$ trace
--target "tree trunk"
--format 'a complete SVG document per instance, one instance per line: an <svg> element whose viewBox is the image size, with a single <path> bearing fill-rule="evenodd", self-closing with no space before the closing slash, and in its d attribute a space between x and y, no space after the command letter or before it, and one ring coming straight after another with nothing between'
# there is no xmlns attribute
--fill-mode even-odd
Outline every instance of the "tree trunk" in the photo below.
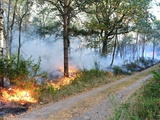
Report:
<svg viewBox="0 0 160 120"><path fill-rule="evenodd" d="M19 63L20 58L20 54L21 44L21 31L22 25L22 21L23 17L20 21L19 26L19 38L18 39L19 43L18 48L18 52L17 63ZM17 65L18 65L19 64L17 64Z"/></svg>
<svg viewBox="0 0 160 120"><path fill-rule="evenodd" d="M19 35L18 42L19 40L18 52L17 65L19 63L20 57L21 41L21 36L22 26L23 18L27 15L29 8L29 4L28 0L26 2L26 9L24 13L20 19L19 24Z"/></svg>
<svg viewBox="0 0 160 120"><path fill-rule="evenodd" d="M156 45L154 41L153 43L153 54L152 58L153 62L155 58L155 49ZM154 40L155 42L155 37Z"/></svg>
<svg viewBox="0 0 160 120"><path fill-rule="evenodd" d="M3 12L4 12L2 8L2 0L0 0L0 60L3 56L3 44L4 40L3 31ZM4 87L4 79L3 75L0 75L0 87Z"/></svg>
<svg viewBox="0 0 160 120"><path fill-rule="evenodd" d="M63 35L64 49L64 75L65 77L69 77L69 70L68 55L68 47L69 35L69 31L68 26L69 28L68 24L69 26L69 20L68 22L69 18L69 14L68 16L69 11L67 10L69 10L69 6L68 5L69 1L67 0L65 0L64 3L64 9L63 7L64 11L63 19L64 21L63 20L64 23L63 28L64 32L63 30Z"/></svg>
<svg viewBox="0 0 160 120"><path fill-rule="evenodd" d="M8 59L10 59L11 53L10 54L11 49L10 46L11 48L10 43L10 37L9 39L10 35L10 23L9 25L10 21L10 6L11 0L9 0L8 9L7 23L7 29L6 42L6 54Z"/></svg>
<svg viewBox="0 0 160 120"><path fill-rule="evenodd" d="M118 35L116 34L114 46L112 57L112 60L110 66L112 66L114 61L115 54L117 45ZM116 32L117 33L117 29Z"/></svg>
<svg viewBox="0 0 160 120"><path fill-rule="evenodd" d="M107 41L105 39L103 42L102 50L102 54L106 54L107 52Z"/></svg>
<svg viewBox="0 0 160 120"><path fill-rule="evenodd" d="M10 35L10 46L12 45L13 37L13 28L14 26L16 13L17 5L18 0L16 0L14 6L13 13L12 22L10 26L11 27L10 30L11 28ZM10 54L12 50L11 46L10 49Z"/></svg>
<svg viewBox="0 0 160 120"><path fill-rule="evenodd" d="M145 37L144 35L142 46L142 58L144 58L145 45Z"/></svg>
<svg viewBox="0 0 160 120"><path fill-rule="evenodd" d="M138 56L136 58L138 61L139 57L139 44L138 39L139 41L139 35L137 31L136 36L136 55L134 56Z"/></svg>

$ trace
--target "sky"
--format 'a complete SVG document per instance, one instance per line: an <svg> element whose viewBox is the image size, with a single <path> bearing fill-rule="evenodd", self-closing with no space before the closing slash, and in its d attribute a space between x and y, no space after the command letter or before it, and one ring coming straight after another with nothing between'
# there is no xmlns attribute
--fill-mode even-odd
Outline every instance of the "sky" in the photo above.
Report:
<svg viewBox="0 0 160 120"><path fill-rule="evenodd" d="M156 6L156 3L160 2L159 0L153 0L152 4L151 2L152 9L149 11L154 14L159 21L160 19L160 6Z"/></svg>

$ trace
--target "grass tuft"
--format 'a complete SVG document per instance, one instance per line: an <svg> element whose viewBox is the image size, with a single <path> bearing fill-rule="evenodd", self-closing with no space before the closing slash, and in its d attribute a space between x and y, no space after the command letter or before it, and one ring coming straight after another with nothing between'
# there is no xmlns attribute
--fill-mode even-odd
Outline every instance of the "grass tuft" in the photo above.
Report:
<svg viewBox="0 0 160 120"><path fill-rule="evenodd" d="M154 78L146 83L143 87L130 98L127 102L123 104L119 107L114 107L114 114L112 118L110 119L115 120L159 120L160 118L160 93L160 78L159 73L160 75L160 69L157 70L153 72L154 76ZM114 105L113 101L112 104Z"/></svg>

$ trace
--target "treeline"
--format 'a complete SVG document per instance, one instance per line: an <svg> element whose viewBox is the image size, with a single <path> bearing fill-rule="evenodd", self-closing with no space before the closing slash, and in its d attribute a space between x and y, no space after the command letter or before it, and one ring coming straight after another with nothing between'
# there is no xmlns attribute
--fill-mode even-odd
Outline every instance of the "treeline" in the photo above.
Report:
<svg viewBox="0 0 160 120"><path fill-rule="evenodd" d="M17 38L19 42L17 51L18 55L17 64L21 54L21 48L22 44L21 35L22 32L29 32L32 28L33 34L38 34L42 37L49 35L58 34L63 37L64 45L64 76L69 76L68 69L69 69L68 62L68 58L70 43L70 36L82 36L86 37L86 41L88 42L88 46L96 49L104 56L108 55L112 55L112 61L110 65L112 66L116 56L124 57L123 58L127 57L127 54L132 54L133 59L137 59L139 56L144 57L145 46L147 42L153 42L153 54L156 49L156 47L159 43L159 39L160 21L155 18L149 11L152 0L88 0L9 0L5 0L2 5L2 7L4 10L4 30L3 32L5 40L5 46L4 48L9 59L12 53L13 35L15 31L19 32ZM154 60L154 53L153 58Z"/></svg>

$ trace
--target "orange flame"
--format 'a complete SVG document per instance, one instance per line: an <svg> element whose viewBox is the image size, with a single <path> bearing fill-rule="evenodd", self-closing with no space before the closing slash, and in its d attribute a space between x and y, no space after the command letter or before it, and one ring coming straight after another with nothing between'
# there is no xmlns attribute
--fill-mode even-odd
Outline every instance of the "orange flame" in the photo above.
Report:
<svg viewBox="0 0 160 120"><path fill-rule="evenodd" d="M50 82L49 84L54 85L52 86L56 89L60 89L61 86L63 86L71 84L74 79L75 77L76 79L76 75L75 75L71 77L66 77L60 78L59 82L57 83Z"/></svg>
<svg viewBox="0 0 160 120"><path fill-rule="evenodd" d="M32 92L29 90L25 90L18 88L9 88L8 90L4 89L1 90L3 99L8 100L6 101L11 101L21 103L19 104L31 103L35 103L38 101L32 97ZM60 89L62 85L63 86L73 83L72 82L77 76L77 74L76 74L78 70L74 69L76 68L71 67L69 71L70 75L70 77L67 77L59 78L59 81L56 83L51 82L47 82L47 84L52 85L53 85L54 89ZM63 69L60 70L63 71Z"/></svg>
<svg viewBox="0 0 160 120"><path fill-rule="evenodd" d="M20 104L31 103L35 103L38 101L36 100L35 99L31 97L31 92L28 90L24 90L16 88L10 88L7 90L2 89L2 95L5 100L10 101L19 102Z"/></svg>
<svg viewBox="0 0 160 120"><path fill-rule="evenodd" d="M69 70L69 75L71 76L77 73L79 71L74 67L70 67ZM63 72L64 70L64 68L62 67L60 67L60 71Z"/></svg>
<svg viewBox="0 0 160 120"><path fill-rule="evenodd" d="M59 78L59 79L58 83L55 83L51 82L48 84L54 85L52 86L56 89L60 89L61 86L63 86L71 84L73 80L77 77L77 74L78 70L73 67L70 67L69 71L70 77L65 77ZM63 72L63 68L61 67L60 71Z"/></svg>

